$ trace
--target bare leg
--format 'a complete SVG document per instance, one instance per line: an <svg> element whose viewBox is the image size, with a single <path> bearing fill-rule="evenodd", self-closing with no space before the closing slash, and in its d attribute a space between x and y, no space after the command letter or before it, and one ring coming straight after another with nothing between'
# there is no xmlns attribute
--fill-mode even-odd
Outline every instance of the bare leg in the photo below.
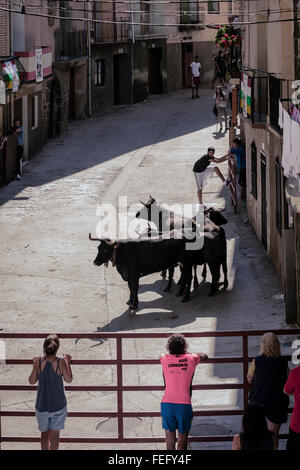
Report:
<svg viewBox="0 0 300 470"><path fill-rule="evenodd" d="M216 168L215 166L214 171L224 184L225 180L225 179L223 175L217 166Z"/></svg>
<svg viewBox="0 0 300 470"><path fill-rule="evenodd" d="M201 204L201 206L203 202L202 201L202 189L199 189L198 192L198 196L199 204Z"/></svg>
<svg viewBox="0 0 300 470"><path fill-rule="evenodd" d="M50 449L53 450L58 450L59 446L59 441L60 431L55 431L51 430L50 433L50 439L51 445Z"/></svg>
<svg viewBox="0 0 300 470"><path fill-rule="evenodd" d="M177 450L187 450L188 432L182 434L178 432L178 439Z"/></svg>
<svg viewBox="0 0 300 470"><path fill-rule="evenodd" d="M268 428L271 433L272 431L272 436L274 444L274 449L277 450L278 450L278 442L279 438L278 438L280 426L282 425L274 423L268 421Z"/></svg>
<svg viewBox="0 0 300 470"><path fill-rule="evenodd" d="M50 450L50 430L48 430L44 432L41 432L41 449L44 450Z"/></svg>
<svg viewBox="0 0 300 470"><path fill-rule="evenodd" d="M166 438L166 449L169 450L175 450L176 438L176 431L172 432L165 430Z"/></svg>

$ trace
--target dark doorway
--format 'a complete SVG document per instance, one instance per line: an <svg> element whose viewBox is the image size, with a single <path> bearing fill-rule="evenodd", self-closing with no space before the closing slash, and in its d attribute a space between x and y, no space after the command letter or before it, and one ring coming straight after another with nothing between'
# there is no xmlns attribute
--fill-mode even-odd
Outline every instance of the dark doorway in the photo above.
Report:
<svg viewBox="0 0 300 470"><path fill-rule="evenodd" d="M262 239L262 243L266 250L267 248L267 209L266 188L266 157L262 152L261 154L261 211Z"/></svg>
<svg viewBox="0 0 300 470"><path fill-rule="evenodd" d="M194 50L193 43L183 43L182 46L182 86L183 88L187 88L192 87L192 75L190 69L190 64L193 62L194 58Z"/></svg>
<svg viewBox="0 0 300 470"><path fill-rule="evenodd" d="M19 119L22 123L22 98L20 98L14 101L14 119Z"/></svg>
<svg viewBox="0 0 300 470"><path fill-rule="evenodd" d="M148 51L148 94L162 94L162 75L161 70L162 52L162 48L149 48Z"/></svg>
<svg viewBox="0 0 300 470"><path fill-rule="evenodd" d="M128 54L118 54L114 56L114 105L131 104L131 78L130 63Z"/></svg>
<svg viewBox="0 0 300 470"><path fill-rule="evenodd" d="M69 101L69 121L72 121L76 119L76 114L75 95L75 70L74 68L70 70L70 82Z"/></svg>
<svg viewBox="0 0 300 470"><path fill-rule="evenodd" d="M56 79L54 79L51 84L50 97L50 106L48 126L48 138L56 137L60 135L61 131L61 91L60 82Z"/></svg>

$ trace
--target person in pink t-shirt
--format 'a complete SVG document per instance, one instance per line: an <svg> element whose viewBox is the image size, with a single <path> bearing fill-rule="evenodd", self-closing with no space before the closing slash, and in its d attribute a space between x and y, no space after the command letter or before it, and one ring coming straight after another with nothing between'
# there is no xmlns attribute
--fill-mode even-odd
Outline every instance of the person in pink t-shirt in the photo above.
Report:
<svg viewBox="0 0 300 470"><path fill-rule="evenodd" d="M293 410L290 424L289 429L289 434L286 446L286 450L299 450L300 446L300 365L291 371L289 375L288 379L284 387L284 392L289 395L294 395L294 406Z"/></svg>
<svg viewBox="0 0 300 470"><path fill-rule="evenodd" d="M190 430L193 417L193 412L191 404L192 384L195 369L201 359L208 359L207 355L203 353L195 354L188 353L188 344L182 334L173 334L168 338L167 347L169 354L162 354L160 357L165 385L165 389L161 404L162 428L165 429L167 450L175 450L176 438L176 430L178 430L178 443L177 450L187 450L187 444L188 434Z"/></svg>

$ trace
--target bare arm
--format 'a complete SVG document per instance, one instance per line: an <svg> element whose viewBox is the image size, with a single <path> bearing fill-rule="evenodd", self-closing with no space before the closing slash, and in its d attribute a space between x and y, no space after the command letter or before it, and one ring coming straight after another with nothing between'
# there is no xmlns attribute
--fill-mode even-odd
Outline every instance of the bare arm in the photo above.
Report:
<svg viewBox="0 0 300 470"><path fill-rule="evenodd" d="M208 355L207 355L204 353L199 353L200 357L200 360L207 360L208 359Z"/></svg>
<svg viewBox="0 0 300 470"><path fill-rule="evenodd" d="M39 360L39 356L37 359L36 356L33 360L34 364L33 363L33 368L28 380L30 381L28 382L32 385L36 383L38 379L38 372Z"/></svg>
<svg viewBox="0 0 300 470"><path fill-rule="evenodd" d="M228 154L224 156L219 158L214 158L212 161L212 162L217 163L221 163L227 160L228 160Z"/></svg>
<svg viewBox="0 0 300 470"><path fill-rule="evenodd" d="M241 450L240 441L240 437L238 433L236 436L235 434L232 445L232 450Z"/></svg>
<svg viewBox="0 0 300 470"><path fill-rule="evenodd" d="M65 381L65 382L70 383L72 382L73 378L73 376L70 364L71 358L71 356L67 354L64 354L64 359L61 361L62 365L62 374Z"/></svg>

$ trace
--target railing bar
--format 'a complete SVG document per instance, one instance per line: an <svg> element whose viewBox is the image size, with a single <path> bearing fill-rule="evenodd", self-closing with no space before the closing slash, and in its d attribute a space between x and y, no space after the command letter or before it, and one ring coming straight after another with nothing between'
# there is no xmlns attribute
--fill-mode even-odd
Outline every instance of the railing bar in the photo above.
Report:
<svg viewBox="0 0 300 470"><path fill-rule="evenodd" d="M247 331L243 330L229 331L207 332L196 333L188 332L183 332L182 334L187 337L223 337L242 336L246 334L248 336L260 336L269 331L274 333L277 335L296 334L300 335L300 329L295 328L293 329L287 329L251 330ZM165 338L169 336L170 332L164 333L58 333L59 338L70 339L84 338L88 339L103 338L122 338L126 339L133 338ZM0 338L17 338L42 339L46 337L48 333L6 333L0 332Z"/></svg>
<svg viewBox="0 0 300 470"><path fill-rule="evenodd" d="M115 392L124 391L163 391L166 387L159 385L147 386L86 386L66 386L65 389L67 391L117 391ZM194 390L201 390L234 389L243 389L243 383L233 384L227 383L225 384L205 384L193 385L192 388ZM0 391L36 391L38 386L16 385L0 385Z"/></svg>
<svg viewBox="0 0 300 470"><path fill-rule="evenodd" d="M244 359L243 364L243 381L244 385L243 389L244 395L243 397L244 409L246 408L248 401L248 383L247 379L248 365L249 365L248 360L248 336L244 335L243 336L243 355Z"/></svg>
<svg viewBox="0 0 300 470"><path fill-rule="evenodd" d="M118 363L117 364L117 395L118 417L118 438L122 440L123 438L123 431L124 433L123 424L123 376L122 371L123 373L122 354L122 337L118 337L116 346Z"/></svg>

